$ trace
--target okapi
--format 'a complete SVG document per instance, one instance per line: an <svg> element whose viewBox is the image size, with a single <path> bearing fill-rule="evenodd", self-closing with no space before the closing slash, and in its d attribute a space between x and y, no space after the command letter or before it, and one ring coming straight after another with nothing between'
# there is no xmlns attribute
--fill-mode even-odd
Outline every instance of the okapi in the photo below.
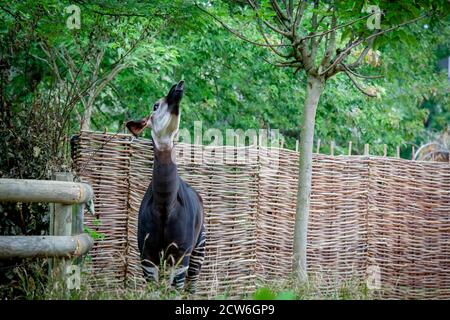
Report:
<svg viewBox="0 0 450 320"><path fill-rule="evenodd" d="M180 116L180 102L182 98L184 89L184 80L177 84L173 85L168 94L156 102L150 115L142 120L130 121L125 126L137 137L146 127L151 128L151 133L154 150L153 177L141 203L138 220L138 244L144 276L147 281L158 281L159 275L159 267L162 261L161 256L170 266L175 267L175 274L172 284L178 289L186 288L190 292L195 292L200 270L203 263L205 252L205 235L203 205L201 197L195 190L179 177L175 161L174 140L179 128Z"/></svg>

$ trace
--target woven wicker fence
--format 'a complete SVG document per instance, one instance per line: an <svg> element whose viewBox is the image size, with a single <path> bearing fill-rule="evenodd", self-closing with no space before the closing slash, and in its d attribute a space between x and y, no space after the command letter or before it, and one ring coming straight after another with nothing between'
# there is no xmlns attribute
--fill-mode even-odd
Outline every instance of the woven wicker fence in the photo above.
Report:
<svg viewBox="0 0 450 320"><path fill-rule="evenodd" d="M338 285L343 281L363 281L372 276L379 277L383 296L387 298L450 298L450 164L368 156L328 156L315 154L313 160L313 180L310 219L308 229L308 252L309 270L321 283L324 288ZM251 291L259 280L267 281L284 279L290 274L298 171L298 152L285 149L271 149L256 147L213 147L180 144L176 147L179 174L202 195L206 212L207 244L206 259L201 275L199 293L210 296L229 291L234 295ZM79 176L94 187L97 219L87 218L89 227L106 236L96 242L92 251L92 267L94 272L122 284L129 280L142 282L136 236L138 212L141 200L151 179L153 157L151 143L145 139L132 139L130 135L84 132L76 139L73 149L73 156Z"/></svg>

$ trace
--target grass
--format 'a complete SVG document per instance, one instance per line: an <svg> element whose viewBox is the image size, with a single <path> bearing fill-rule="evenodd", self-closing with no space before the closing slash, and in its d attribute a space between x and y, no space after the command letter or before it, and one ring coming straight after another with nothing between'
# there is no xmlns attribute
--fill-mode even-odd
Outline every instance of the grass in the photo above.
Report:
<svg viewBox="0 0 450 320"><path fill-rule="evenodd" d="M179 292L169 285L167 280L170 276L164 272L159 283L137 284L129 284L126 289L122 283L111 283L103 279L95 278L89 273L82 273L79 289L67 289L67 283L60 280L55 275L49 275L46 261L34 262L32 266L18 267L14 270L18 280L15 284L14 293L9 299L67 300L133 300L158 299L156 300L203 299L200 296ZM300 285L291 278L284 280L258 283L255 291L238 296L242 299L267 300L299 300L322 299L345 300L375 299L379 297L372 292L362 283L355 281L342 282L333 286L325 286L325 282L320 277L312 278L305 284ZM210 297L208 299L226 299L237 296L229 292Z"/></svg>
<svg viewBox="0 0 450 320"><path fill-rule="evenodd" d="M365 283L355 280L342 281L334 284L325 282L321 277L310 277L307 282L301 284L294 280L293 275L289 279L267 283L262 282L257 286L258 288L249 298L260 300L347 300L370 300L380 298L379 294L369 290Z"/></svg>

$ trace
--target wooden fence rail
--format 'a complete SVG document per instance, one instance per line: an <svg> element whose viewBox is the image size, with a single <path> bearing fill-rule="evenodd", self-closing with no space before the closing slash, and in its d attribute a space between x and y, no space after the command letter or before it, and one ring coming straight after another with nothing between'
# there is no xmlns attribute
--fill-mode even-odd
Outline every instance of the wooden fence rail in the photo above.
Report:
<svg viewBox="0 0 450 320"><path fill-rule="evenodd" d="M0 236L0 259L50 257L55 258L51 267L63 276L67 259L75 258L87 253L93 247L93 239L87 234L83 234L83 205L93 200L93 190L91 186L85 183L72 182L74 176L70 173L56 173L53 178L60 181L44 180L0 179L0 201L23 202L50 202L50 236Z"/></svg>
<svg viewBox="0 0 450 320"><path fill-rule="evenodd" d="M0 179L0 201L25 202L46 202L51 203L74 204L84 203L91 199L93 195L92 187L85 183L79 183L64 181L40 180L5 179L4 179Z"/></svg>
<svg viewBox="0 0 450 320"><path fill-rule="evenodd" d="M67 236L0 236L0 259L8 258L12 257L21 258L51 257L68 258L77 257L87 253L93 244L90 236L86 234L79 234L81 235Z"/></svg>

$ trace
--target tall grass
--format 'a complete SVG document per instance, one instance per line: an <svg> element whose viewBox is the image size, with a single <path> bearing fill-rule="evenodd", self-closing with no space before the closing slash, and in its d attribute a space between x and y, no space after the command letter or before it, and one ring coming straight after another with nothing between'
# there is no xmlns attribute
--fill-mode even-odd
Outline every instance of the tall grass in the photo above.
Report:
<svg viewBox="0 0 450 320"><path fill-rule="evenodd" d="M67 289L67 283L56 276L49 274L47 260L37 262L33 262L32 268L18 267L14 270L19 279L15 289L15 296L8 298L11 299L68 300L101 300L132 299L143 300L148 299L155 300L202 299L206 297L177 291L169 283L170 274L166 271L162 272L159 283L141 284L128 282L127 287L120 283L112 283L107 279L95 276L87 271L81 274L81 281L79 289ZM299 284L290 277L284 280L266 282L260 281L255 291L238 296L242 299L272 300L276 299L283 300L328 299L338 300L353 299L375 299L380 297L366 288L366 284L354 280L344 281L331 285L325 282L319 277L310 278L306 284ZM237 296L225 290L224 292L208 299L226 299Z"/></svg>
<svg viewBox="0 0 450 320"><path fill-rule="evenodd" d="M278 280L267 282L260 282L257 287L256 291L252 294L247 296L247 298L258 299L271 300L275 299L280 300L367 300L378 299L381 297L379 292L369 290L366 284L359 280L353 279L337 281L326 281L319 275L314 276L310 276L309 280L305 283L300 283L292 276L285 280Z"/></svg>

